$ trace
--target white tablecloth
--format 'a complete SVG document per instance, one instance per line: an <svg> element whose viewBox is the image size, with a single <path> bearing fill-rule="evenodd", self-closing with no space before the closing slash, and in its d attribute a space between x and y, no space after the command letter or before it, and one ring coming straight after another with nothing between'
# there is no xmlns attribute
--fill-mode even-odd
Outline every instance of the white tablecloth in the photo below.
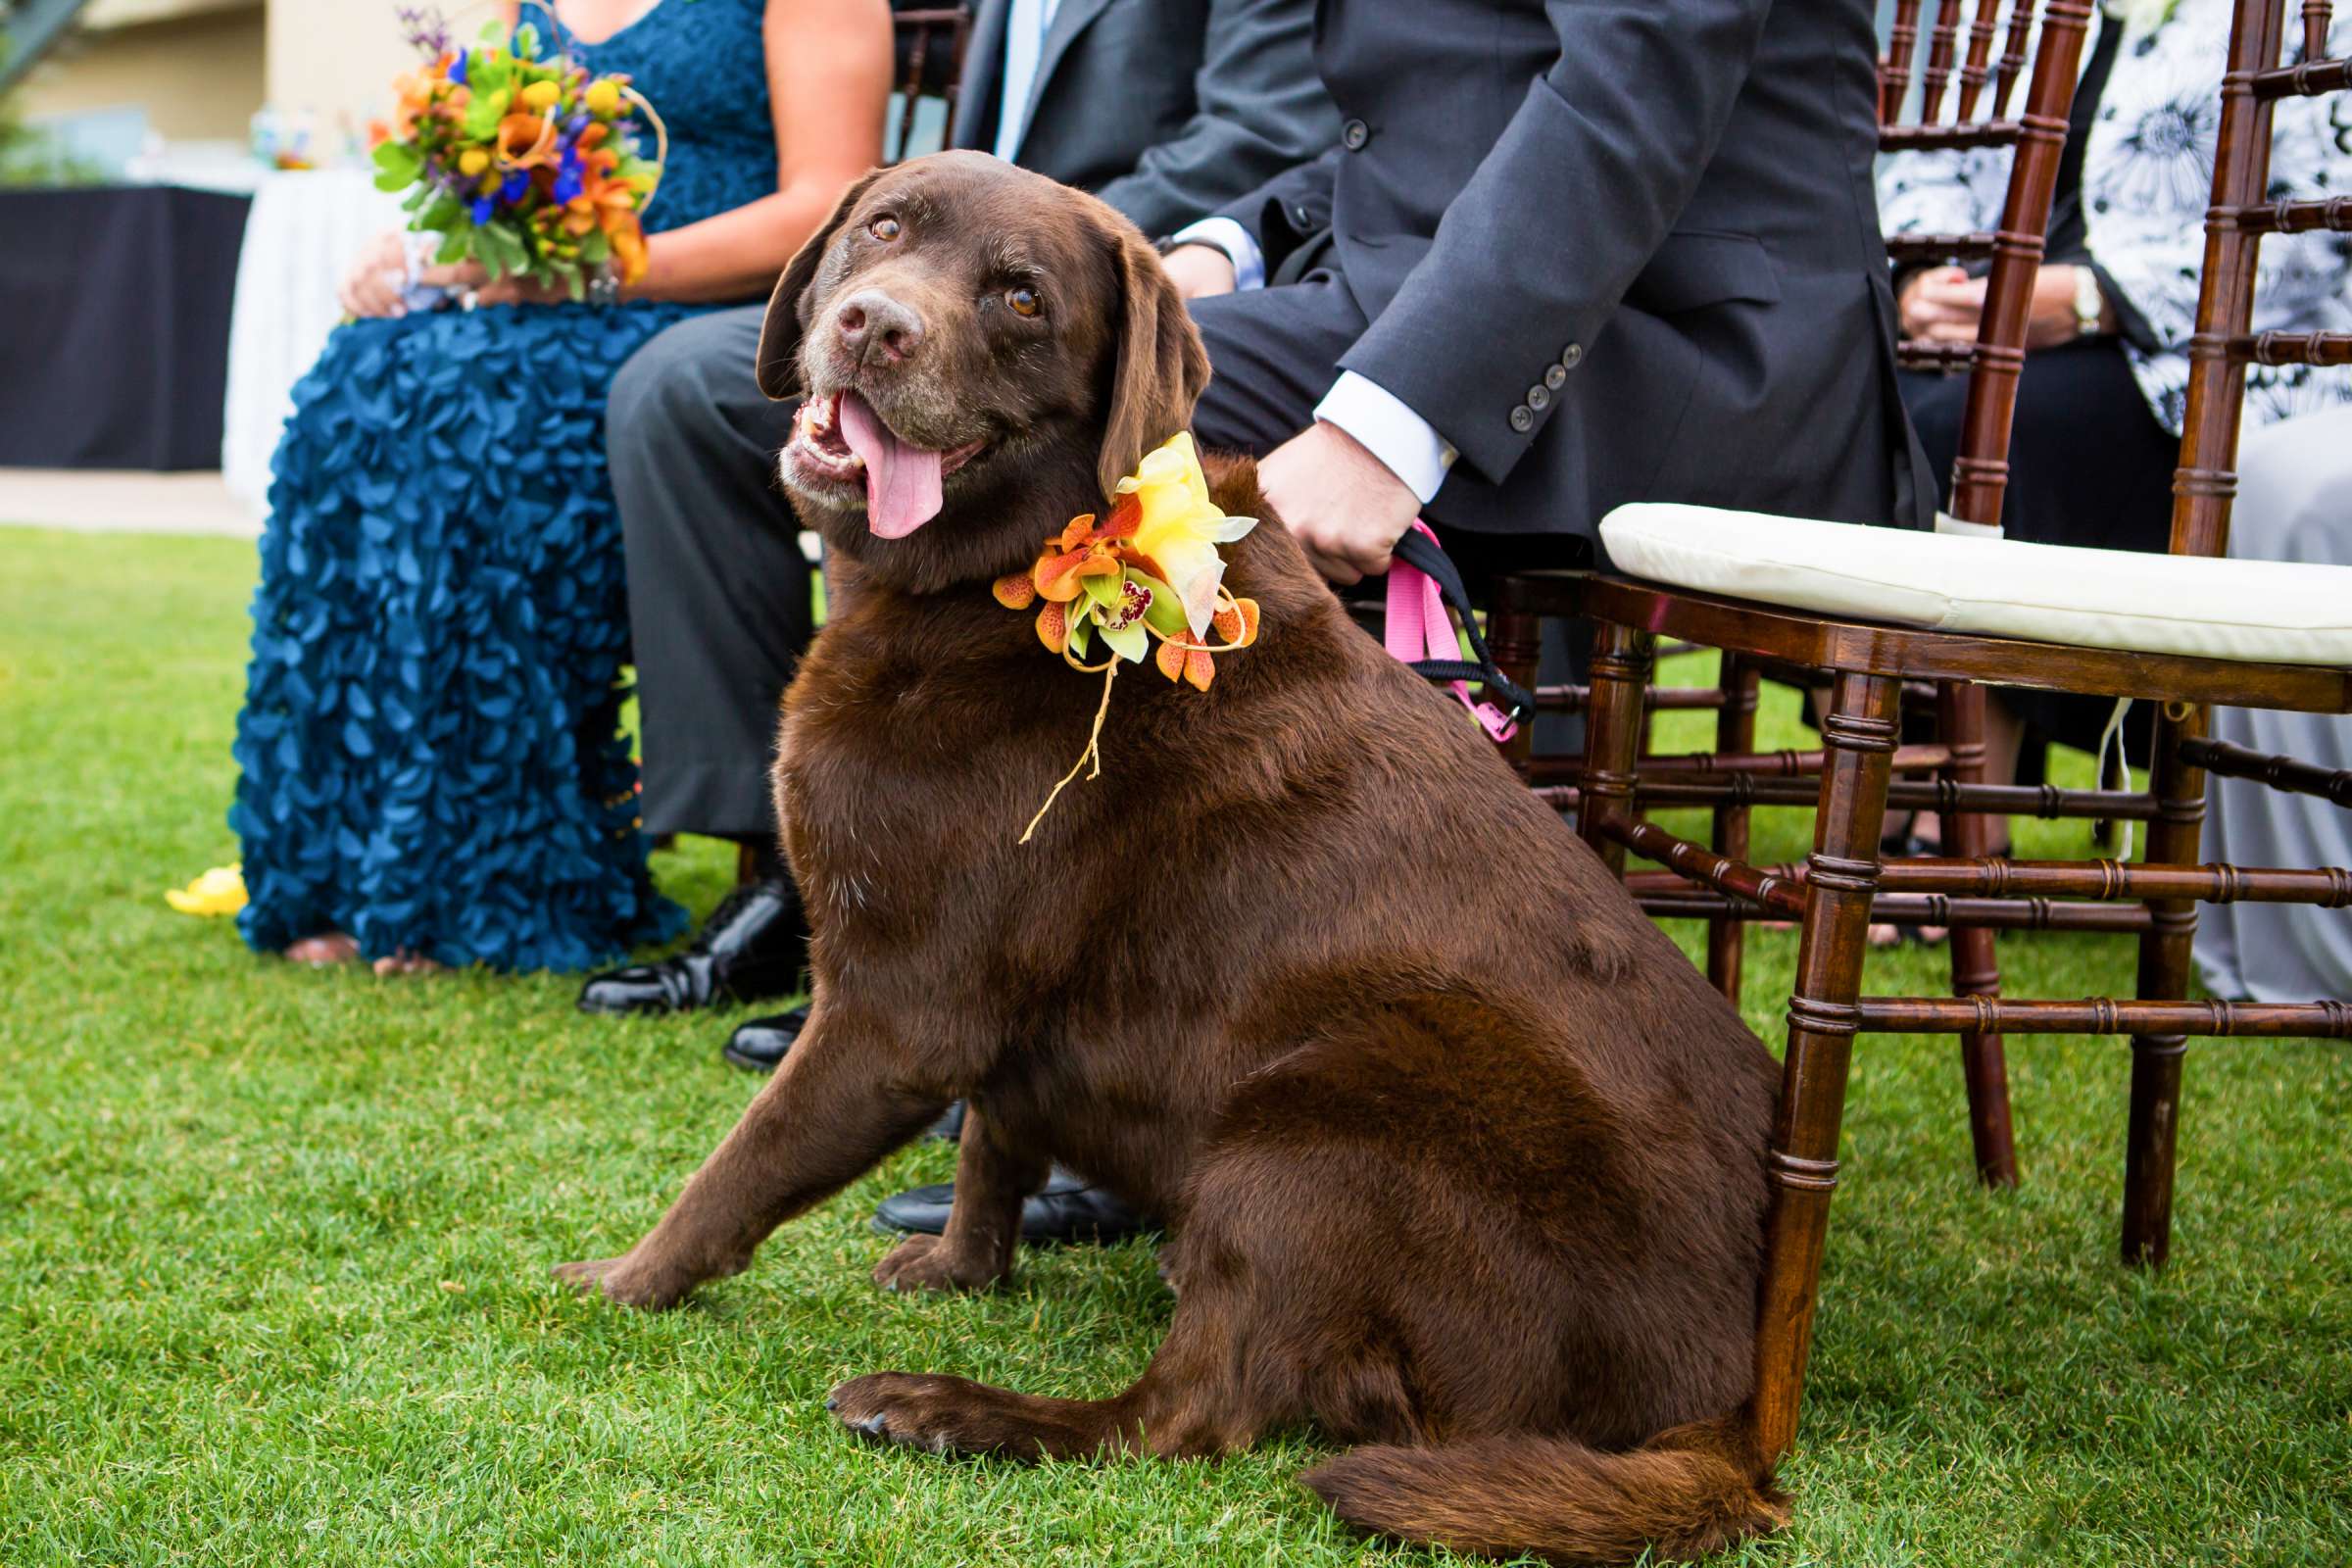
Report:
<svg viewBox="0 0 2352 1568"><path fill-rule="evenodd" d="M361 246L375 234L404 225L397 196L374 190L369 173L358 170L275 172L264 177L254 197L239 263L231 319L221 455L222 477L229 491L258 514L266 511L270 460L291 408L291 388L316 360L342 312L335 299L339 282Z"/></svg>

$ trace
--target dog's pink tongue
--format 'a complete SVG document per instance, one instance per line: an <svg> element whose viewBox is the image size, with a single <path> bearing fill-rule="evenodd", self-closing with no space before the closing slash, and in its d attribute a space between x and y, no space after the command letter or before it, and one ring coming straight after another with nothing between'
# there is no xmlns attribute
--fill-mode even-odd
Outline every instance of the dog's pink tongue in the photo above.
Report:
<svg viewBox="0 0 2352 1568"><path fill-rule="evenodd" d="M847 392L839 402L839 421L843 438L865 466L869 529L878 536L892 540L907 536L935 516L942 508L942 454L908 445L889 430L856 392Z"/></svg>

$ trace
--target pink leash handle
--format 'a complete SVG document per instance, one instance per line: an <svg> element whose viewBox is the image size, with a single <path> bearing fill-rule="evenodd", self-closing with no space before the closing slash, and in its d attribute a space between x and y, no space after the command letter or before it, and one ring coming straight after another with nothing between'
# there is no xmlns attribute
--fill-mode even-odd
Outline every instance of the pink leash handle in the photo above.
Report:
<svg viewBox="0 0 2352 1568"><path fill-rule="evenodd" d="M1384 644L1389 655L1409 665L1431 661L1459 664L1463 656L1438 581L1400 557L1393 561L1387 579ZM1451 691L1495 744L1507 742L1517 734L1517 721L1494 705L1472 698L1467 680L1448 681ZM1438 548L1438 538L1423 520L1416 518L1410 526Z"/></svg>

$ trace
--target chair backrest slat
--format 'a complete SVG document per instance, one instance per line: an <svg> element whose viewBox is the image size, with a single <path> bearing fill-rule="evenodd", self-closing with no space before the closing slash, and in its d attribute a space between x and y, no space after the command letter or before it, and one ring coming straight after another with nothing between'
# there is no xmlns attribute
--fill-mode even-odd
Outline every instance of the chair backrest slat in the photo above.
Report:
<svg viewBox="0 0 2352 1568"><path fill-rule="evenodd" d="M1910 40L1900 35L1913 24L1921 0L1898 6L1882 79L1881 147L1890 153L2011 147L2010 175L1998 228L1986 233L1890 236L1888 254L1899 265L1990 261L1978 339L1973 345L1902 341L1897 364L1910 368L1970 374L1947 509L1956 517L1987 523L2000 519L2017 385L2025 358L2025 335L2090 12L2090 0L2010 0L2009 26L1998 63L1990 63L2004 0L1974 0L1963 60L1957 47L1965 0L1939 0L1915 116L1905 117L1901 74ZM2008 108L2015 80L2025 77L2030 51L2033 65L2022 110L2012 116ZM1939 123L1957 60L1960 90L1949 95L1956 120Z"/></svg>
<svg viewBox="0 0 2352 1568"><path fill-rule="evenodd" d="M1962 0L1939 0L1931 38L1927 64L1923 74L1921 120L1932 122L1940 116L1943 95L1954 66L1956 53L1955 41L1962 15Z"/></svg>
<svg viewBox="0 0 2352 1568"><path fill-rule="evenodd" d="M2324 356L2308 363L2346 363L2326 358L2328 346L2311 340L2343 334L2254 334L2250 331L2260 244L2265 231L2316 204L2267 203L2275 99L2330 90L2310 84L2314 67L2326 71L2325 41L2297 67L2281 70L2287 0L2238 0L2225 71L2199 300L2191 343L2180 462L2176 474L2171 552L2215 558L2227 551L2247 366L2252 363L2303 363L2297 352ZM2264 208L2269 220L2245 220Z"/></svg>
<svg viewBox="0 0 2352 1568"><path fill-rule="evenodd" d="M1896 0L1888 34L1887 47L1882 59L1880 76L1880 120L1884 125L1899 119L1909 92L1921 0Z"/></svg>
<svg viewBox="0 0 2352 1568"><path fill-rule="evenodd" d="M2010 26L1996 70L1995 93L1989 112L1996 118L2005 116L2016 85L2026 66L2034 14L2033 0L2015 0L2012 11Z"/></svg>
<svg viewBox="0 0 2352 1568"><path fill-rule="evenodd" d="M1955 117L1964 122L1974 118L1984 89L1990 79L1991 47L1999 29L1999 11L2001 0L1979 0L1969 36L1967 53L1961 68L1961 86ZM2028 0L2016 0L2021 9L2027 8Z"/></svg>

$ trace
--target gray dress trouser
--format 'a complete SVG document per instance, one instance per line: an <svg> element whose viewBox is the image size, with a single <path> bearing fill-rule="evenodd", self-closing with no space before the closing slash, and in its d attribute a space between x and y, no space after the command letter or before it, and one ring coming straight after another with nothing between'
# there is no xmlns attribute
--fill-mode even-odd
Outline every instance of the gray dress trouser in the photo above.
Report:
<svg viewBox="0 0 2352 1568"><path fill-rule="evenodd" d="M663 330L625 362L608 401L608 461L625 535L631 622L643 746L643 819L647 831L750 839L775 833L768 779L780 696L812 634L812 575L800 548L798 523L777 482L776 457L787 436L792 407L767 401L755 384L754 368L764 305L715 311Z"/></svg>

